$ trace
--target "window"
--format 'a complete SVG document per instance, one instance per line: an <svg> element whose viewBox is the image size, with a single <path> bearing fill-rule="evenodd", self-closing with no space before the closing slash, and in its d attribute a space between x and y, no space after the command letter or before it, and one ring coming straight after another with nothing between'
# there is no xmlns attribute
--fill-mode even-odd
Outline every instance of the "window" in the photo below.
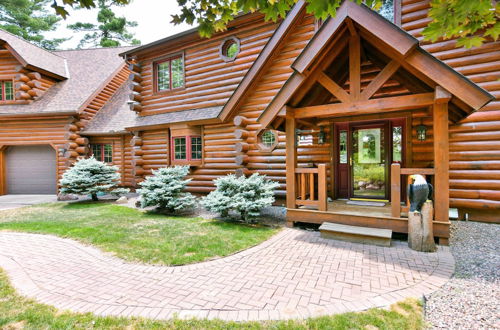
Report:
<svg viewBox="0 0 500 330"><path fill-rule="evenodd" d="M112 163L113 161L113 149L112 144L92 144L91 147L91 152L95 159L106 163Z"/></svg>
<svg viewBox="0 0 500 330"><path fill-rule="evenodd" d="M230 38L225 40L222 44L220 48L220 54L223 60L227 62L235 60L240 50L240 42L237 38L233 37Z"/></svg>
<svg viewBox="0 0 500 330"><path fill-rule="evenodd" d="M7 101L14 100L13 84L12 81L0 81L1 92L0 97L0 101Z"/></svg>
<svg viewBox="0 0 500 330"><path fill-rule="evenodd" d="M175 163L175 161L197 161L202 159L202 138L199 136L182 136L180 137L172 137L172 159Z"/></svg>
<svg viewBox="0 0 500 330"><path fill-rule="evenodd" d="M265 152L270 152L274 150L277 146L278 144L278 135L277 131L268 129L261 131L258 135L258 142L257 144L260 149Z"/></svg>
<svg viewBox="0 0 500 330"><path fill-rule="evenodd" d="M339 138L339 162L342 164L347 164L348 160L347 161L348 156L347 145L347 131L340 131Z"/></svg>
<svg viewBox="0 0 500 330"><path fill-rule="evenodd" d="M395 163L401 163L402 161L402 128L401 126L397 126L392 128L392 136L393 150L392 161Z"/></svg>
<svg viewBox="0 0 500 330"><path fill-rule="evenodd" d="M156 78L157 82L156 87L157 91L163 91L175 89L183 87L185 82L184 71L184 62L182 56L178 56L173 58L156 63Z"/></svg>

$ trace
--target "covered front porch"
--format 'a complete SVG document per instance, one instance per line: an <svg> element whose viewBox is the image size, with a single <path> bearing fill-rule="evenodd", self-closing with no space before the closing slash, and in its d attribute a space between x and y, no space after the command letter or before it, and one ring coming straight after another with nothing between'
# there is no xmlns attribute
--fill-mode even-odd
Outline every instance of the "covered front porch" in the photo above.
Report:
<svg viewBox="0 0 500 330"><path fill-rule="evenodd" d="M321 224L327 222L391 230L407 234L409 201L406 191L412 174L423 175L434 187L433 232L441 244L447 244L449 236L449 124L457 121L489 101L490 96L471 82L419 48L418 41L371 10L345 1L334 18L327 20L292 66L295 71L258 119L262 126L286 132L286 201L288 226L301 222ZM353 205L342 200L379 202L380 206ZM328 160L313 155L328 153ZM313 145L303 145L307 140Z"/></svg>

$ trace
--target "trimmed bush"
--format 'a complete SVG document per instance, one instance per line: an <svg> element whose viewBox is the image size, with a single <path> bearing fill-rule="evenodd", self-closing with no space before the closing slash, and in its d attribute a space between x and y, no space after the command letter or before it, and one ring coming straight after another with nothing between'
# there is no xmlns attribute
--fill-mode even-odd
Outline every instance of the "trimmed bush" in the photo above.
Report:
<svg viewBox="0 0 500 330"><path fill-rule="evenodd" d="M239 213L246 222L252 222L254 218L260 215L260 211L265 207L270 206L275 201L274 194L274 189L278 187L278 183L267 179L263 176L256 173L247 178L243 176L237 177L234 175L228 175L215 180L216 190L211 192L202 200L202 204L207 210L218 213L223 217L227 217L231 210Z"/></svg>
<svg viewBox="0 0 500 330"><path fill-rule="evenodd" d="M91 195L93 201L98 201L98 193L112 194L117 196L125 194L129 192L129 189L118 187L120 180L120 175L116 166L112 166L102 162L98 161L93 157L90 158L78 160L73 167L69 168L64 174L60 182L61 189L60 190L61 194Z"/></svg>
<svg viewBox="0 0 500 330"><path fill-rule="evenodd" d="M153 175L148 177L140 184L141 189L137 190L141 197L141 207L155 206L159 210L174 213L193 207L195 200L194 196L184 191L187 184L191 179L184 180L185 176L189 173L189 166L175 166L162 168L153 171Z"/></svg>

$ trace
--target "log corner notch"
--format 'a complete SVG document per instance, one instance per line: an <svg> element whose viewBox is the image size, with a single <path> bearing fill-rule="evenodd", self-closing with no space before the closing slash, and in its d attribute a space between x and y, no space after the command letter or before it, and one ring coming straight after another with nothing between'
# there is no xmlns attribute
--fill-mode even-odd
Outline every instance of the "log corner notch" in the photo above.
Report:
<svg viewBox="0 0 500 330"><path fill-rule="evenodd" d="M448 105L451 98L451 94L440 86L436 86L433 108L433 120L434 142L434 157L435 179L434 185L435 191L435 215L436 221L445 222L449 222L449 126Z"/></svg>
<svg viewBox="0 0 500 330"><path fill-rule="evenodd" d="M135 62L129 62L128 67L131 72L129 76L129 80L130 82L129 87L131 92L129 96L130 102L129 101L130 110L138 113L142 111L142 107L141 103L143 98L141 93L143 89L141 84L142 80L141 69L142 71L141 65Z"/></svg>
<svg viewBox="0 0 500 330"><path fill-rule="evenodd" d="M18 100L31 101L40 98L43 94L42 89L41 91L42 84L41 80L42 78L41 74L37 72L27 70L21 65L15 67L16 73L14 77L14 87L15 99Z"/></svg>
<svg viewBox="0 0 500 330"><path fill-rule="evenodd" d="M65 134L65 138L68 142L64 145L65 152L63 155L66 160L68 166L70 166L80 157L84 157L88 155L89 151L89 139L80 135L79 132L82 126L82 122L76 117L72 117L69 122L65 127L66 132Z"/></svg>
<svg viewBox="0 0 500 330"><path fill-rule="evenodd" d="M140 132L133 132L133 136L134 135L130 141L130 144L132 148L132 163L134 164L133 171L134 180L136 185L143 180L146 173L143 167L143 156L142 158L143 153L142 149L143 141L141 135L140 137Z"/></svg>
<svg viewBox="0 0 500 330"><path fill-rule="evenodd" d="M243 116L237 116L233 118L233 123L236 128L234 134L234 138L242 141L235 143L235 165L240 166L237 170L236 175L245 175L245 173L248 173L248 168L247 170L246 165L250 159L246 152L250 149L247 139L249 137L249 133L246 129L248 124L250 123L249 119Z"/></svg>

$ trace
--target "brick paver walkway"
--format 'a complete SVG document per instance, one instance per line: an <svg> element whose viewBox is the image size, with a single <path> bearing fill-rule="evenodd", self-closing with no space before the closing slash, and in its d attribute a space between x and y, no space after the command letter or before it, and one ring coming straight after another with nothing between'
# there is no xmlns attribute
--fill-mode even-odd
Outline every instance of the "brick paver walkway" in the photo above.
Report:
<svg viewBox="0 0 500 330"><path fill-rule="evenodd" d="M393 241L393 247L387 248L322 239L317 232L310 232L294 229L286 229L262 244L232 256L213 261L181 267L151 266L127 263L71 240L46 235L0 232L0 266L6 270L16 288L23 294L59 308L80 312L92 312L103 315L138 316L162 319L171 317L177 313L178 317L218 318L228 320L257 320L302 318L385 306L408 297L420 297L435 290L446 282L453 272L454 260L447 247L440 247L438 253L418 253L407 248L406 243Z"/></svg>

